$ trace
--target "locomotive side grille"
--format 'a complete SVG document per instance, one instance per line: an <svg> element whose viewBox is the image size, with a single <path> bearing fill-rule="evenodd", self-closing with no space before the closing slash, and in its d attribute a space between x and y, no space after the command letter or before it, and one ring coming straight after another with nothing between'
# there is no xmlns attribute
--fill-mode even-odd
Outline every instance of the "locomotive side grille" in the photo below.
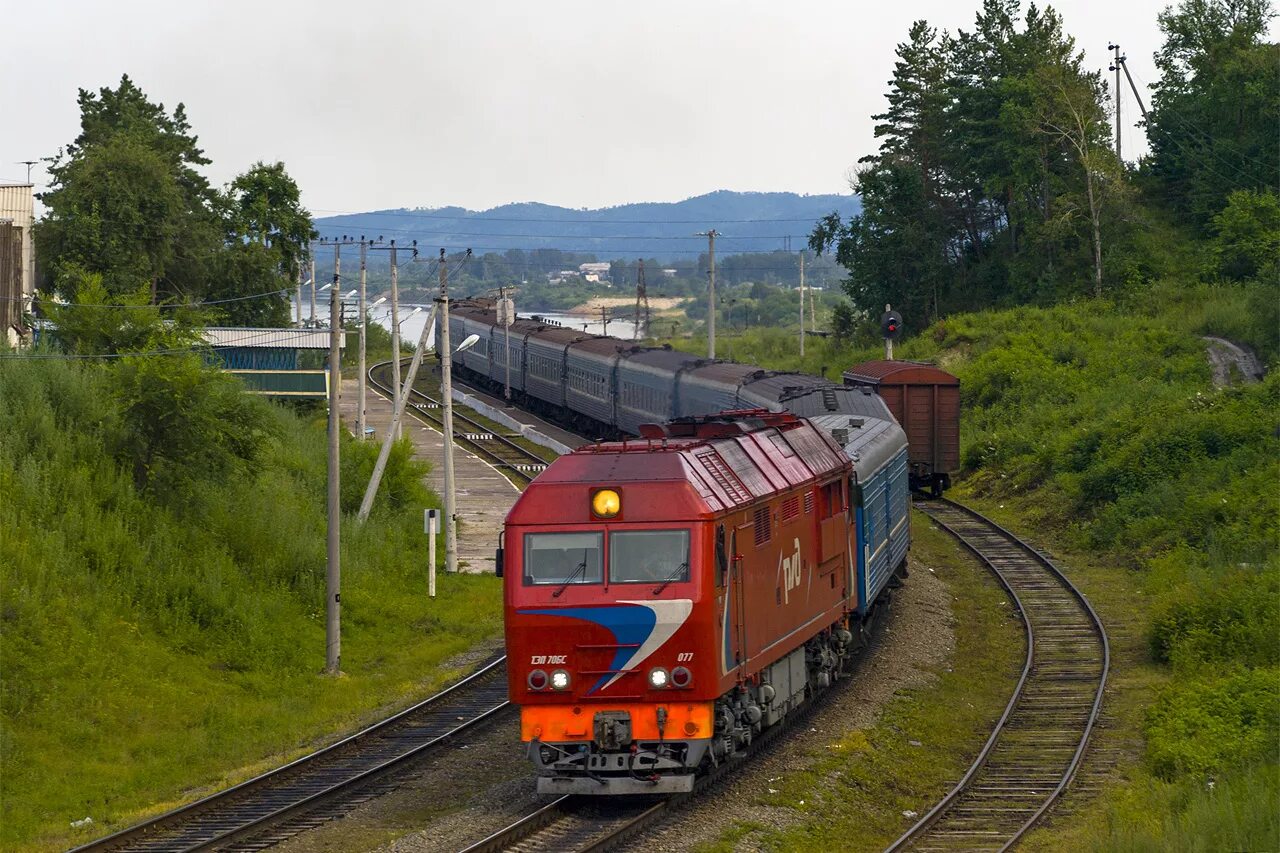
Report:
<svg viewBox="0 0 1280 853"><path fill-rule="evenodd" d="M814 493L811 489L804 494L804 511L807 516L814 512Z"/></svg>
<svg viewBox="0 0 1280 853"><path fill-rule="evenodd" d="M730 499L736 503L744 503L750 500L752 496L745 486L714 449L708 449L698 453L696 457L710 475Z"/></svg>
<svg viewBox="0 0 1280 853"><path fill-rule="evenodd" d="M772 532L771 529L769 507L761 507L756 509L754 515L754 544L758 547L770 541Z"/></svg>
<svg viewBox="0 0 1280 853"><path fill-rule="evenodd" d="M788 522L800 515L800 501L799 497L792 495L784 500L781 511L781 522L784 523Z"/></svg>

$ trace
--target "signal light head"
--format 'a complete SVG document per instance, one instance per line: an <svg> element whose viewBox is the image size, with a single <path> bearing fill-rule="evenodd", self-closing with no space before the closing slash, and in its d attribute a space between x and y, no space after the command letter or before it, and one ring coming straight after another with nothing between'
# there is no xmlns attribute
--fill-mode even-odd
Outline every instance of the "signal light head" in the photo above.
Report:
<svg viewBox="0 0 1280 853"><path fill-rule="evenodd" d="M591 510L593 515L598 518L612 518L617 516L621 509L621 501L620 494L614 489L598 489L591 495Z"/></svg>

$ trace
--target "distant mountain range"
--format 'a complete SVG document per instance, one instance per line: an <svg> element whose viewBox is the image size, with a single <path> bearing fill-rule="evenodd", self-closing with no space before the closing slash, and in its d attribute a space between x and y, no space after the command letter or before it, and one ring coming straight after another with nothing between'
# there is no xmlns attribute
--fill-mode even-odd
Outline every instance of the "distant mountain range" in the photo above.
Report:
<svg viewBox="0 0 1280 853"><path fill-rule="evenodd" d="M664 259L693 258L706 250L706 238L693 235L714 228L720 233L716 246L718 255L802 248L817 219L837 210L846 218L860 209L856 195L802 195L784 192L735 192L722 190L672 203L638 203L598 209L572 209L533 202L509 204L479 212L455 207L382 210L320 218L314 222L322 237L382 237L402 245L417 239L420 251L472 249L477 253L549 249L595 254L601 260L644 257Z"/></svg>

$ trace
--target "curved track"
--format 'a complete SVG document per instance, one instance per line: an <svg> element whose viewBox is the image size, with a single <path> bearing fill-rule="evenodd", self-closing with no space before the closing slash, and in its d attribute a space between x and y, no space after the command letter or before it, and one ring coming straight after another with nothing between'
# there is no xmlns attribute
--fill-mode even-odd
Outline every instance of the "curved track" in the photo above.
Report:
<svg viewBox="0 0 1280 853"><path fill-rule="evenodd" d="M251 780L76 849L73 853L108 851L135 851L151 853L213 849L261 849L338 815L358 799L360 791L402 763L498 714L508 706L504 656L493 660L473 674L423 702L339 742Z"/></svg>
<svg viewBox="0 0 1280 853"><path fill-rule="evenodd" d="M468 417L455 407L453 415L455 443L466 447L500 471L520 487L525 486L550 463L546 458L495 432L491 428ZM405 411L438 428L444 428L440 401L414 388ZM393 395L389 374L391 361L376 364L368 370L368 378L374 389L390 399Z"/></svg>
<svg viewBox="0 0 1280 853"><path fill-rule="evenodd" d="M1103 625L1085 598L1050 560L1003 528L970 509L946 500L916 501L916 506L959 540L993 570L1013 598L1027 629L1027 657L1019 683L997 726L968 772L948 795L887 850L891 851L1007 850L1044 815L1075 775L1099 713L1109 666L1109 646Z"/></svg>

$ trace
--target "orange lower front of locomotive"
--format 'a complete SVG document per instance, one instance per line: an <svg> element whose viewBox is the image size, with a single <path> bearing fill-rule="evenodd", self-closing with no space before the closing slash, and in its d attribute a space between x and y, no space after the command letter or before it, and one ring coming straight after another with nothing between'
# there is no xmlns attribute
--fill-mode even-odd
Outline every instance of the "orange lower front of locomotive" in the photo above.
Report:
<svg viewBox="0 0 1280 853"><path fill-rule="evenodd" d="M648 794L692 791L695 771L708 751L715 729L714 702L626 703L594 703L589 704L524 706L521 710L521 738L528 743L529 757L539 770L538 792L594 794L607 785L609 794Z"/></svg>

